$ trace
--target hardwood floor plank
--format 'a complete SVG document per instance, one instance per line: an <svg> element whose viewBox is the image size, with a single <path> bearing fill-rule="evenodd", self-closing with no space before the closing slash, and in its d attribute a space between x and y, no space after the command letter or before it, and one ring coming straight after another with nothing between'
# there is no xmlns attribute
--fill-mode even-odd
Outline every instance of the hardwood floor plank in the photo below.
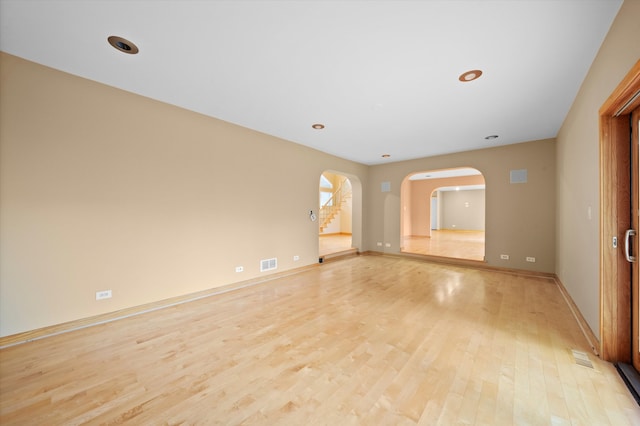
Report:
<svg viewBox="0 0 640 426"><path fill-rule="evenodd" d="M390 256L358 256L245 288L152 312L19 345L0 350L0 425L44 424L276 424L433 425L580 424L627 425L640 424L640 410L612 366L590 354L594 369L575 364L571 349L589 352L589 345L552 279L449 266Z"/></svg>
<svg viewBox="0 0 640 426"><path fill-rule="evenodd" d="M403 238L402 245L402 251L408 253L420 254L434 256L445 257L483 261L485 256L485 231L479 231L436 230L431 230L431 237L419 236L408 236Z"/></svg>
<svg viewBox="0 0 640 426"><path fill-rule="evenodd" d="M352 248L352 235L348 234L319 234L319 257L335 253L343 252Z"/></svg>

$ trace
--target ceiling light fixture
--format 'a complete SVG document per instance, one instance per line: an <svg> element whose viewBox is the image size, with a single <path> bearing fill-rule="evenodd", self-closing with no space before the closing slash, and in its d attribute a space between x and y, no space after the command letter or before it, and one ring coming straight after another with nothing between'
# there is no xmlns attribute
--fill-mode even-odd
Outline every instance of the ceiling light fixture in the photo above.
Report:
<svg viewBox="0 0 640 426"><path fill-rule="evenodd" d="M464 73L459 76L459 81L464 82L468 82L473 81L479 78L483 73L481 70L471 70Z"/></svg>
<svg viewBox="0 0 640 426"><path fill-rule="evenodd" d="M131 42L121 37L115 36L110 36L107 40L111 46L120 51L129 54L138 54L139 50L137 46Z"/></svg>
<svg viewBox="0 0 640 426"><path fill-rule="evenodd" d="M317 123L311 126L313 129L320 130L324 129L325 127L323 124Z"/></svg>
<svg viewBox="0 0 640 426"><path fill-rule="evenodd" d="M490 135L485 137L486 140L493 140L498 138L500 136L496 135Z"/></svg>

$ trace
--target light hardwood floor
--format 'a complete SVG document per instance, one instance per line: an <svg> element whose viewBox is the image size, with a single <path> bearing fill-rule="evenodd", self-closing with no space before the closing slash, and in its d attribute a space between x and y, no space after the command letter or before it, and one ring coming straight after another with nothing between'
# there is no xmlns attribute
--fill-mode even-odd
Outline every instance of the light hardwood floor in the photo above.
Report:
<svg viewBox="0 0 640 426"><path fill-rule="evenodd" d="M433 230L430 237L421 237L417 236L405 237L403 241L403 252L410 253L453 258L483 261L485 252L485 231L480 231Z"/></svg>
<svg viewBox="0 0 640 426"><path fill-rule="evenodd" d="M640 425L640 410L611 365L589 354L594 369L576 364L571 349L589 352L589 347L552 279L440 265L399 257L369 255L328 263L254 286L117 321L6 348L0 351L0 425L142 424L387 425Z"/></svg>
<svg viewBox="0 0 640 426"><path fill-rule="evenodd" d="M338 253L343 252L352 248L352 236L349 234L329 234L325 235L319 235L319 254L321 257L326 255Z"/></svg>

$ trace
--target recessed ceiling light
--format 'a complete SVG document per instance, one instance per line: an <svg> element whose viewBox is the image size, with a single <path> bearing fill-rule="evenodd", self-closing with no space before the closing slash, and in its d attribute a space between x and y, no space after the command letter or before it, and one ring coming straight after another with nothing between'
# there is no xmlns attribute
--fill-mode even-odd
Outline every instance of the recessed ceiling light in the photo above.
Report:
<svg viewBox="0 0 640 426"><path fill-rule="evenodd" d="M118 50L125 53L130 54L136 54L140 51L137 46L131 42L121 37L115 36L109 36L108 39L109 44Z"/></svg>
<svg viewBox="0 0 640 426"><path fill-rule="evenodd" d="M481 76L483 72L480 70L471 70L464 73L459 76L459 80L462 82L469 82L477 79Z"/></svg>
<svg viewBox="0 0 640 426"><path fill-rule="evenodd" d="M493 140L498 138L500 136L496 135L490 135L485 137L486 140Z"/></svg>
<svg viewBox="0 0 640 426"><path fill-rule="evenodd" d="M323 124L317 123L310 126L314 129L319 130L326 128L325 127Z"/></svg>
<svg viewBox="0 0 640 426"><path fill-rule="evenodd" d="M380 157L385 158L389 158L392 156L389 154L384 154Z"/></svg>

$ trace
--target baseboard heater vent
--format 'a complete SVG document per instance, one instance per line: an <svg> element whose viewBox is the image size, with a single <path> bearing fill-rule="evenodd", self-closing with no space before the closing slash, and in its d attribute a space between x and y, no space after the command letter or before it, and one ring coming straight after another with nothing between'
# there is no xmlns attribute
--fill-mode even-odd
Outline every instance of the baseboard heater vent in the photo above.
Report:
<svg viewBox="0 0 640 426"><path fill-rule="evenodd" d="M277 269L277 258L271 258L273 259L269 259L261 260L260 265L260 271L263 272L271 270Z"/></svg>
<svg viewBox="0 0 640 426"><path fill-rule="evenodd" d="M573 349L571 352L572 352L574 359L576 364L593 369L594 367L587 354L587 353Z"/></svg>

